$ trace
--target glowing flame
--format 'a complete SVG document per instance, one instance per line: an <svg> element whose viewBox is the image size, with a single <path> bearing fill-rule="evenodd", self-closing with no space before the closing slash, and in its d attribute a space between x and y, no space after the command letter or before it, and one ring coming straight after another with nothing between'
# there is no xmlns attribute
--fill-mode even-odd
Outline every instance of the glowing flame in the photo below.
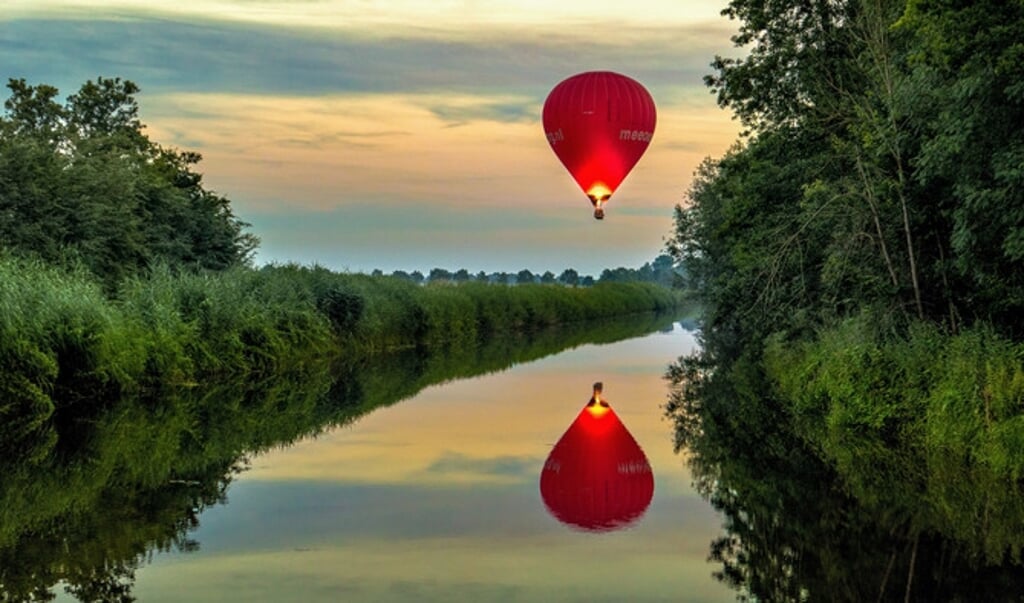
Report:
<svg viewBox="0 0 1024 603"><path fill-rule="evenodd" d="M601 394L603 391L603 385L600 381L594 384L592 399L588 403L587 408L592 417L598 418L607 413L610 409L608 403L601 399Z"/></svg>
<svg viewBox="0 0 1024 603"><path fill-rule="evenodd" d="M587 195L599 206L608 200L613 192L610 189L602 183L596 183L587 191Z"/></svg>

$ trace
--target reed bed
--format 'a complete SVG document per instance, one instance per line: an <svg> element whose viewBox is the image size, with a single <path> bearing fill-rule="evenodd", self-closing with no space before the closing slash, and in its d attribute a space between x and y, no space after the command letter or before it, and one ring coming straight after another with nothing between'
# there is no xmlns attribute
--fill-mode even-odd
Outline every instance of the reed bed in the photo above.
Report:
<svg viewBox="0 0 1024 603"><path fill-rule="evenodd" d="M144 276L125 279L111 296L87 270L59 268L29 259L0 257L0 419L21 421L29 431L51 416L56 398L66 403L157 387L214 381L222 377L290 371L396 350L480 341L498 334L527 333L552 326L674 308L683 301L679 293L650 283L608 283L586 288L539 284L512 286L472 282L417 285L397 278L333 272L324 268L287 265L192 273L157 266Z"/></svg>

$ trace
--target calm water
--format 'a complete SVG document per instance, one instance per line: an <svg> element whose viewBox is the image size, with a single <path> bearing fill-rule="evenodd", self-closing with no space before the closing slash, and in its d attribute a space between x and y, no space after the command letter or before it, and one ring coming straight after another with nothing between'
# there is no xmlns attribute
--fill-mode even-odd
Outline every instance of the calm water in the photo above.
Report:
<svg viewBox="0 0 1024 603"><path fill-rule="evenodd" d="M248 467L227 486L225 503L206 506L187 535L192 544L152 551L135 571L131 593L141 601L733 601L736 594L711 576L716 567L707 561L710 542L722 534L722 519L693 489L684 457L673 452L673 425L662 417L667 386L662 376L669 361L694 349L694 335L677 324L670 330L604 345L589 344L500 372L427 387L411 398L364 415L353 422L252 456ZM589 400L594 381L604 382L604 398L645 453L654 477L654 492L644 513L621 529L593 532L560 521L543 503L539 484L546 457ZM74 600L57 585L58 600Z"/></svg>

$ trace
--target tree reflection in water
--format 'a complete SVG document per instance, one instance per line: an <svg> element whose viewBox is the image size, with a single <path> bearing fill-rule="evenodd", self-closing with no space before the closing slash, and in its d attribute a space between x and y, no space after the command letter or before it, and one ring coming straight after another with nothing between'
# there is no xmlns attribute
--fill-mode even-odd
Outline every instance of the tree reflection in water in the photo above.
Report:
<svg viewBox="0 0 1024 603"><path fill-rule="evenodd" d="M702 355L681 359L667 371L672 388L665 412L676 422L676 448L689 451L691 468L700 493L725 515L725 535L710 544L710 559L722 564L715 576L737 589L741 600L786 601L1021 601L1024 585L1021 550L1024 545L1024 505L1020 482L1009 475L997 475L962 458L926 457L925 452L855 432L838 441L822 442L806 434L775 398L757 360L741 353L730 358L711 340Z"/></svg>

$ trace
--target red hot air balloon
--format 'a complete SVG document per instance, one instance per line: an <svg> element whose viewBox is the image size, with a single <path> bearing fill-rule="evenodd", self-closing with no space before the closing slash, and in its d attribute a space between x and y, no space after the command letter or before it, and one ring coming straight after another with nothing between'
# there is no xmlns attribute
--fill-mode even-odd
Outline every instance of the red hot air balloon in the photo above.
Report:
<svg viewBox="0 0 1024 603"><path fill-rule="evenodd" d="M585 531L602 532L623 528L635 522L644 514L653 496L654 482L650 465L643 451L610 407L600 397L600 384L595 384L594 396L579 414L551 451L541 472L540 483L541 496L549 512L561 522Z"/></svg>
<svg viewBox="0 0 1024 603"><path fill-rule="evenodd" d="M594 218L603 219L604 205L646 150L653 136L656 120L655 105L649 93L640 83L624 75L607 71L579 73L559 83L549 94L544 105L542 121L546 136L555 153L594 205Z"/></svg>

